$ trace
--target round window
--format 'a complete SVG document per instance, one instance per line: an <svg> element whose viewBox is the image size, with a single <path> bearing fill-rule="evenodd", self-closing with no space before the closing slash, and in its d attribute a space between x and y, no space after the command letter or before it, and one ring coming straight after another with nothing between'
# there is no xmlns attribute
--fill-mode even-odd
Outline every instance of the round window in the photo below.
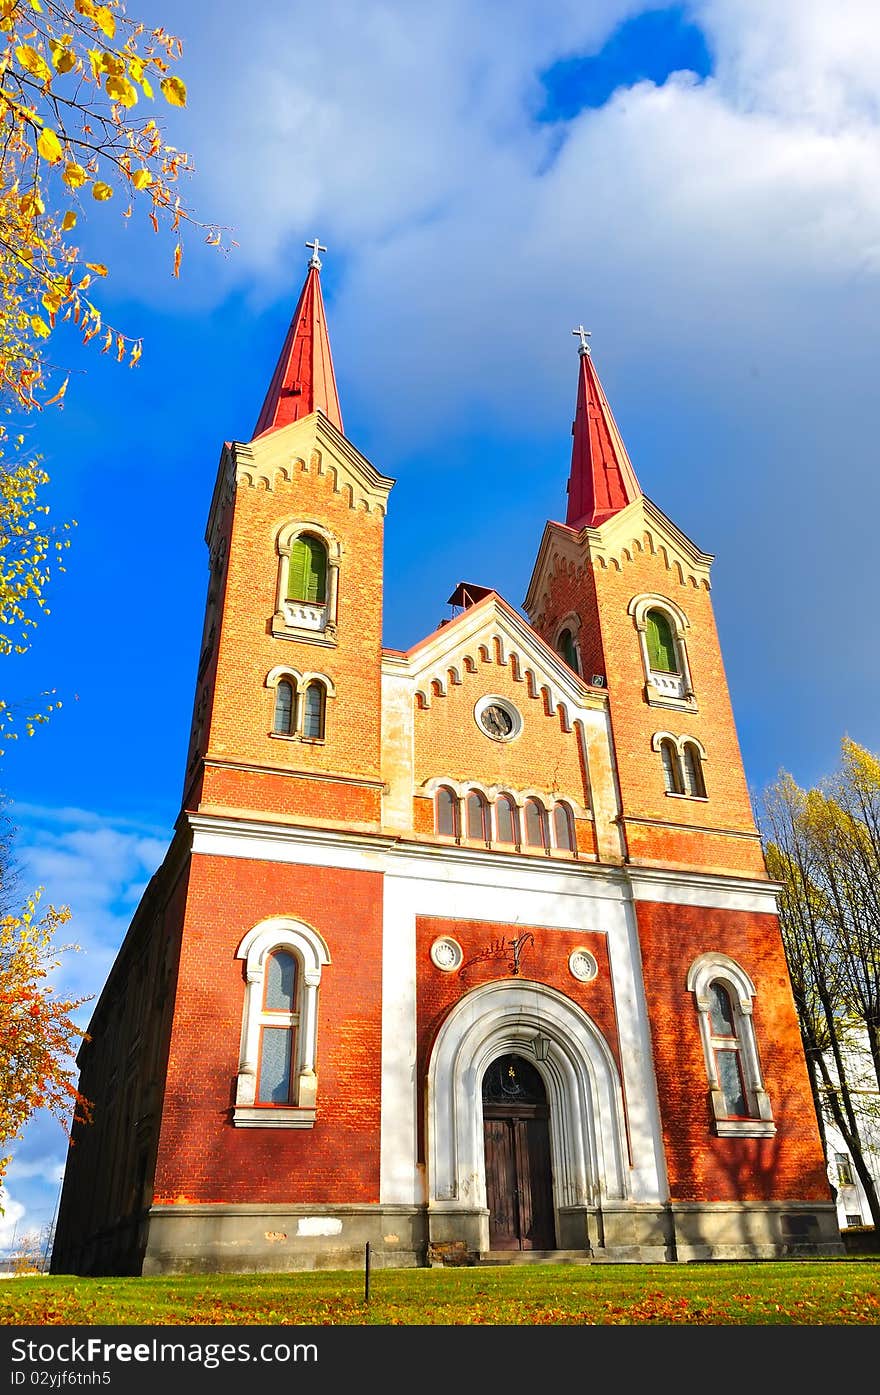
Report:
<svg viewBox="0 0 880 1395"><path fill-rule="evenodd" d="M496 695L486 695L479 700L474 709L475 720L482 731L493 740L502 741L510 740L519 734L522 727L522 719L516 707L506 699Z"/></svg>

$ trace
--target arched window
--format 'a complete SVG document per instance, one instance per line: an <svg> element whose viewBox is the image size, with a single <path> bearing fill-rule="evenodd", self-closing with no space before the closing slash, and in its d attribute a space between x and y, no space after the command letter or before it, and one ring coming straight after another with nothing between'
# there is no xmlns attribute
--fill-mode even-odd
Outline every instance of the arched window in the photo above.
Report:
<svg viewBox="0 0 880 1395"><path fill-rule="evenodd" d="M713 981L708 988L708 1013L711 1041L719 1087L723 1095L726 1117L749 1117L741 1059L741 1047L737 1035L733 1009L729 992L719 981Z"/></svg>
<svg viewBox="0 0 880 1395"><path fill-rule="evenodd" d="M436 796L436 822L437 832L442 835L458 837L460 833L460 822L459 801L457 796L449 787L441 786L438 790Z"/></svg>
<svg viewBox="0 0 880 1395"><path fill-rule="evenodd" d="M683 791L686 795L704 798L706 794L700 751L693 742L686 742L683 748L682 761L683 783Z"/></svg>
<svg viewBox="0 0 880 1395"><path fill-rule="evenodd" d="M715 1132L720 1136L770 1137L776 1132L769 1097L764 1087L755 1034L753 1006L756 991L749 977L739 964L722 953L707 952L694 961L687 975L687 988L694 994L703 1046Z"/></svg>
<svg viewBox="0 0 880 1395"><path fill-rule="evenodd" d="M553 821L556 848L571 851L575 850L573 817L570 807L564 803L558 803L555 807L553 813Z"/></svg>
<svg viewBox="0 0 880 1395"><path fill-rule="evenodd" d="M278 682L276 687L273 728L275 733L281 735L292 735L294 730L295 710L295 683L291 680L285 679Z"/></svg>
<svg viewBox="0 0 880 1395"><path fill-rule="evenodd" d="M519 821L517 805L509 794L501 794L496 801L496 816L497 836L499 843L518 844L520 840L519 835Z"/></svg>
<svg viewBox="0 0 880 1395"><path fill-rule="evenodd" d="M297 537L291 548L288 573L287 599L314 604L322 604L326 601L327 581L327 551L324 542L308 533Z"/></svg>
<svg viewBox="0 0 880 1395"><path fill-rule="evenodd" d="M466 805L467 827L467 838L487 842L491 840L490 812L488 804L484 796L479 791L472 791L468 794Z"/></svg>
<svg viewBox="0 0 880 1395"><path fill-rule="evenodd" d="M650 705L696 710L696 700L688 661L686 634L689 628L689 618L676 602L661 595L651 593L633 596L627 608L635 623L646 681L645 696Z"/></svg>
<svg viewBox="0 0 880 1395"><path fill-rule="evenodd" d="M244 962L244 1005L240 1055L233 1116L235 1127L282 1128L312 1127L316 1117L317 1075L316 1071L317 1001L322 969L331 960L322 936L302 922L273 917L248 931L235 954Z"/></svg>
<svg viewBox="0 0 880 1395"><path fill-rule="evenodd" d="M576 673L580 673L577 651L573 635L570 629L566 628L560 632L557 643L558 651L568 666Z"/></svg>
<svg viewBox="0 0 880 1395"><path fill-rule="evenodd" d="M653 609L648 611L646 618L646 636L649 659L651 669L663 673L676 674L680 672L680 664L672 626L668 617L661 610Z"/></svg>
<svg viewBox="0 0 880 1395"><path fill-rule="evenodd" d="M267 957L264 977L264 997L260 1016L256 1104L291 1105L294 1080L295 1040L298 1017L296 1010L297 963L293 953L279 948Z"/></svg>
<svg viewBox="0 0 880 1395"><path fill-rule="evenodd" d="M315 739L324 739L325 730L326 691L322 683L312 680L305 689L303 708L303 727L302 734L304 738Z"/></svg>
<svg viewBox="0 0 880 1395"><path fill-rule="evenodd" d="M529 798L525 803L524 809L525 821L525 841L528 846L535 847L546 847L548 842L546 812L541 802L533 798Z"/></svg>
<svg viewBox="0 0 880 1395"><path fill-rule="evenodd" d="M659 746L663 771L665 789L667 793L683 793L681 770L678 751L674 742L670 738L666 738L661 741Z"/></svg>

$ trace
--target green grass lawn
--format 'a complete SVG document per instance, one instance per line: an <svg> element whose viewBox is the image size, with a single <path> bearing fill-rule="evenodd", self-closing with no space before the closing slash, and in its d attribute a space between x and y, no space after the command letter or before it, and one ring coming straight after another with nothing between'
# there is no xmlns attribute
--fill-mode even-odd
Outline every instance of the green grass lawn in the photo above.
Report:
<svg viewBox="0 0 880 1395"><path fill-rule="evenodd" d="M670 1265L551 1265L371 1271L369 1301L362 1271L313 1272L298 1274L129 1278L32 1277L7 1279L0 1283L0 1324L28 1326L67 1325L246 1325L255 1326L400 1325L774 1325L876 1325L880 1320L880 1256L848 1259Z"/></svg>

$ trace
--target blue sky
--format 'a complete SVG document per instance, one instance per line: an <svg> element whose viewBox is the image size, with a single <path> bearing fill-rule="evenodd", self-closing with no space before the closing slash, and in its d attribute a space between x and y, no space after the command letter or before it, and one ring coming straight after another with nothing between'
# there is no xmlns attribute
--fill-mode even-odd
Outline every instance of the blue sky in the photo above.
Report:
<svg viewBox="0 0 880 1395"><path fill-rule="evenodd" d="M182 35L189 108L168 114L170 136L196 159L186 194L204 218L228 224L238 245L226 257L187 237L180 281L171 276L171 244L101 208L82 227L90 254L110 264L106 313L146 345L134 371L60 336L53 348L61 370L73 369L63 411L45 411L27 428L52 477L52 515L79 523L30 655L6 660L5 696L22 704L53 687L64 704L47 728L7 749L0 774L18 829L23 882L74 911L63 982L79 992L98 992L140 893L166 849L179 808L207 576L204 527L223 440L249 438L307 266L306 238L326 243L322 278L347 436L394 479L386 530L385 643L406 649L438 624L457 580L491 585L520 607L546 518L563 518L577 370L576 324L591 328L594 359L644 490L701 548L714 554L714 602L747 774L757 791L783 767L806 784L833 770L843 734L880 750L874 554L878 493L877 325L880 321L880 23L873 0L838 0L832 29L817 0L700 0L672 7L618 0L409 4L265 0L243 35L238 0L131 0L130 9ZM61 1127L41 1116L29 1128L10 1169L0 1244L51 1219L66 1147Z"/></svg>

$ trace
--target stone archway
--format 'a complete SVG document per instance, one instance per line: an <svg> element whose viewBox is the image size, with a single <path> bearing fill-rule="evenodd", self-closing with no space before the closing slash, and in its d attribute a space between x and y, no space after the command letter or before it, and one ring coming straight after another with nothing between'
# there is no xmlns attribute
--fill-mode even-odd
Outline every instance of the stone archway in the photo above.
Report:
<svg viewBox="0 0 880 1395"><path fill-rule="evenodd" d="M587 1213L597 1211L604 1200L625 1201L628 1195L623 1100L617 1067L604 1036L581 1008L556 990L532 981L507 979L478 987L459 1001L439 1031L429 1062L427 1097L427 1179L431 1237L443 1243L462 1242L468 1250L488 1251L489 1237L481 1083L490 1062L507 1052L532 1060L543 1081L549 1107L550 1152L559 1248L586 1248ZM533 1044L539 1033L546 1041L545 1059L538 1059Z"/></svg>

